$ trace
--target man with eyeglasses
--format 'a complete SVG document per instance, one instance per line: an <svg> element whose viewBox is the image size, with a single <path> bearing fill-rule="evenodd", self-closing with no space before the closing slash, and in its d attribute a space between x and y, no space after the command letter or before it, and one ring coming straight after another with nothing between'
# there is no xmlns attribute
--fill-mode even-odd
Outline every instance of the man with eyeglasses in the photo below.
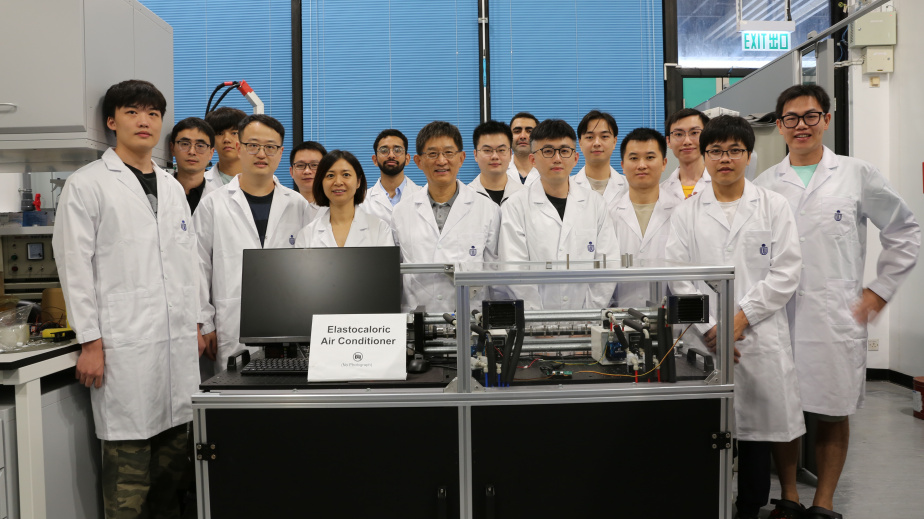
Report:
<svg viewBox="0 0 924 519"><path fill-rule="evenodd" d="M496 204L501 205L510 195L519 190L523 189L523 185L507 175L507 169L510 162L513 137L509 126L501 122L492 120L482 123L476 127L473 133L474 153L476 162L481 172L468 186L491 198Z"/></svg>
<svg viewBox="0 0 924 519"><path fill-rule="evenodd" d="M216 359L215 369L218 373L226 366L228 357L244 351L244 345L239 343L242 258L244 249L277 248L292 248L301 229L310 223L308 202L300 194L280 184L274 175L283 155L284 128L279 121L267 115L258 114L245 117L239 124L241 174L202 201L194 217L199 245L199 262L202 280L200 293L202 330L210 355Z"/></svg>
<svg viewBox="0 0 924 519"><path fill-rule="evenodd" d="M709 121L709 117L698 110L690 108L684 108L674 113L667 120L664 127L668 130L667 143L674 155L679 160L679 165L663 183L661 189L679 201L683 201L691 196L711 188L711 179L705 167L704 159L699 147L699 137L704 127Z"/></svg>
<svg viewBox="0 0 924 519"><path fill-rule="evenodd" d="M457 175L465 159L461 134L456 126L444 121L436 121L428 124L418 132L414 161L427 177L427 184L395 207L393 223L396 244L400 246L404 263L460 263L496 261L497 241L500 213L498 206L485 196L458 181ZM455 312L455 289L450 278L442 274L417 274L405 276L402 309L409 310L423 304L429 312ZM479 301L483 296L480 289L474 293L473 301Z"/></svg>
<svg viewBox="0 0 924 519"><path fill-rule="evenodd" d="M821 142L831 120L829 95L818 85L797 85L781 92L776 103L777 126L790 150L787 158L758 177L755 183L785 196L793 210L805 260L801 282L788 307L798 376L803 394L803 411L818 418L815 450L819 477L812 506L802 517L796 485L796 470L799 448L799 439L774 450L783 493L773 517L840 518L833 510L833 496L846 458L849 438L848 417L863 405L866 373L867 322L885 308L916 263L921 239L919 226L909 206L874 165L850 157L836 155ZM878 257L876 277L864 288L863 284L868 220L878 228L882 251Z"/></svg>
<svg viewBox="0 0 924 519"><path fill-rule="evenodd" d="M509 125L512 131L513 147L513 159L508 166L507 173L512 179L519 180L521 184L528 186L539 179L539 174L532 165L529 158L530 152L530 134L539 123L538 119L529 112L519 112L513 116Z"/></svg>
<svg viewBox="0 0 924 519"><path fill-rule="evenodd" d="M328 153L322 144L314 141L306 141L295 146L290 154L290 174L297 190L309 203L309 219L313 220L320 208L315 202L313 191L313 183L320 160Z"/></svg>
<svg viewBox="0 0 924 519"><path fill-rule="evenodd" d="M625 178L611 166L612 155L616 146L618 127L614 117L608 113L597 110L591 110L581 121L578 126L577 133L581 149L584 156L586 165L575 175L573 181L580 186L590 189L602 195L605 199L607 208L612 208L616 201L627 189Z"/></svg>
<svg viewBox="0 0 924 519"><path fill-rule="evenodd" d="M233 177L240 173L241 167L238 152L238 146L240 142L238 136L238 125L248 114L238 109L230 107L220 107L206 114L205 119L215 132L217 144L218 161L205 175L206 180L219 180L222 186L228 184Z"/></svg>
<svg viewBox="0 0 924 519"><path fill-rule="evenodd" d="M220 181L213 179L205 179L205 171L214 146L215 134L209 125L202 119L194 117L189 117L176 124L170 133L170 151L175 160L176 173L175 177L184 188L191 213L194 213L202 197L221 186Z"/></svg>
<svg viewBox="0 0 924 519"><path fill-rule="evenodd" d="M558 261L585 262L607 258L611 265L618 264L620 253L619 245L603 197L580 185L570 182L570 174L578 160L577 138L573 129L567 122L557 119L548 119L537 125L531 134L531 162L540 175L540 180L511 196L502 206L502 224L499 243L499 254L501 261L526 261L537 262ZM523 299L528 310L598 308L607 306L615 288L613 284L573 284L569 285L512 286L513 292Z"/></svg>
<svg viewBox="0 0 924 519"><path fill-rule="evenodd" d="M373 162L381 171L380 177L372 188L367 191L365 200L359 207L368 213L379 218L391 226L393 210L397 204L419 190L421 188L404 174L404 169L410 160L407 137L400 131L395 129L385 129L376 138L373 145Z"/></svg>
<svg viewBox="0 0 924 519"><path fill-rule="evenodd" d="M741 117L719 116L708 122L700 136L700 149L712 179L712 188L678 205L671 219L671 231L665 249L668 260L705 265L731 265L735 266L733 339L734 357L735 399L735 433L738 443L738 475L737 518L756 519L762 506L767 505L770 490L771 452L775 443L785 443L805 433L799 387L794 368L785 305L798 287L802 263L798 232L787 200L779 194L754 185L744 177L754 146L755 136L749 123ZM694 328L710 350L715 351L718 331L714 325L715 305L712 297L709 323L697 324ZM670 282L671 291L676 294L709 293L710 289L701 281L694 284L687 282ZM696 341L692 333L684 336Z"/></svg>

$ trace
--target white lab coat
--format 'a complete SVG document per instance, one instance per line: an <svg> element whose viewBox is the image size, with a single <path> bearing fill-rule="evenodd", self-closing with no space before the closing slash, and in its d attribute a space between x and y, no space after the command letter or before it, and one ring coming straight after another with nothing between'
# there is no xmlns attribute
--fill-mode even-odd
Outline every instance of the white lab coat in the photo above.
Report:
<svg viewBox="0 0 924 519"><path fill-rule="evenodd" d="M503 203L514 193L525 188L518 178L514 179L508 175L508 181L505 186L501 203ZM481 181L481 174L479 174L468 186L480 193L486 196L490 199L490 196L484 187Z"/></svg>
<svg viewBox="0 0 924 519"><path fill-rule="evenodd" d="M224 184L220 175L217 164L215 164L210 169L205 172L204 177L208 183L210 183L213 185L212 190L222 187Z"/></svg>
<svg viewBox="0 0 924 519"><path fill-rule="evenodd" d="M218 354L215 368L217 373L226 368L228 357L244 350L244 345L239 342L240 330L242 263L244 249L261 249L261 243L249 204L237 177L201 202L195 214L200 270L203 281L200 293L202 334L217 330ZM295 246L295 237L308 223L308 202L298 193L282 185L274 178L275 187L263 248L291 248Z"/></svg>
<svg viewBox="0 0 924 519"><path fill-rule="evenodd" d="M355 247L394 246L393 233L389 226L380 219L361 210L356 206L352 223L344 247ZM304 248L315 248L338 247L330 221L330 207L321 207L320 211L315 219L298 233L295 247Z"/></svg>
<svg viewBox="0 0 924 519"><path fill-rule="evenodd" d="M623 194L610 209L609 213L613 222L621 253L634 255L634 266L646 266L644 260L665 259L665 246L670 233L670 218L675 208L679 203L672 195L663 190L659 190L659 195L644 235L642 234L638 219L628 191ZM617 305L621 307L643 307L650 298L650 284L646 282L622 282L617 288Z"/></svg>
<svg viewBox="0 0 924 519"><path fill-rule="evenodd" d="M686 198L679 176L679 167L672 172L670 176L661 183L660 190L673 197L678 203L684 201ZM691 196L695 195L707 190L712 190L711 183L711 177L708 172L704 169L702 175L695 185Z"/></svg>
<svg viewBox="0 0 924 519"><path fill-rule="evenodd" d="M196 326L198 313L198 271L196 263L196 236L183 188L175 179L157 166L158 214L154 213L139 181L111 148L98 159L69 176L58 203L53 249L68 311L68 319L81 344L102 338L105 360L103 387L90 389L96 433L100 439L112 441L149 439L162 431L192 421L191 396L198 387Z"/></svg>
<svg viewBox="0 0 924 519"><path fill-rule="evenodd" d="M603 197L571 181L563 220L547 197L542 182L538 182L516 193L501 206L502 222L499 243L499 259L503 262L527 262L565 261L568 255L573 263L601 260L605 254L610 267L618 265L620 250L612 222L606 210ZM612 283L600 283L591 287L587 284L547 285L510 285L515 295L524 300L525 308L531 310L544 309L548 310L592 308L603 308L607 306L615 288Z"/></svg>
<svg viewBox="0 0 924 519"><path fill-rule="evenodd" d="M611 166L611 173L603 194L606 204L607 211L615 205L617 200L628 190L628 185L624 176ZM583 167L577 174L572 177L572 183L593 191L586 174L586 167Z"/></svg>
<svg viewBox="0 0 924 519"><path fill-rule="evenodd" d="M910 208L873 165L850 157L838 156L826 147L822 159L806 188L790 164L788 156L779 164L760 175L755 183L782 194L787 198L795 215L805 260L802 278L797 291L788 307L796 364L803 392L803 408L807 411L835 416L851 415L862 404L865 391L867 327L853 320L851 306L861 295L866 249L867 219L879 228L883 251L877 260L877 276L867 287L887 301L891 299L916 263L921 241L920 228Z"/></svg>
<svg viewBox="0 0 924 519"><path fill-rule="evenodd" d="M403 263L475 263L496 261L500 211L498 206L489 198L475 191L456 180L458 192L441 233L436 223L426 185L395 207L393 226L396 244L400 246ZM454 312L456 297L452 279L444 274L404 275L404 295L402 305L403 311L411 311L419 305L425 305L428 312ZM483 290L477 289L472 300L473 307L483 296Z"/></svg>
<svg viewBox="0 0 924 519"><path fill-rule="evenodd" d="M403 190L398 204L392 205L387 192L383 186L379 178L372 188L366 191L365 200L358 207L367 213L376 217L393 227L393 223L392 219L393 215L394 207L408 199L421 188L408 177L405 175L406 184Z"/></svg>
<svg viewBox="0 0 924 519"><path fill-rule="evenodd" d="M522 185L526 187L530 186L535 181L539 180L540 176L538 171L535 167L531 168L526 177L525 180L522 179L517 168L513 156L508 164L507 173L508 177L515 180Z"/></svg>
<svg viewBox="0 0 924 519"><path fill-rule="evenodd" d="M680 262L710 265L734 265L735 313L742 309L751 324L744 331L745 338L735 344L741 353L740 364L735 366L735 410L737 438L747 441L787 442L805 433L798 380L793 363L785 305L798 286L802 261L795 221L785 199L779 195L747 182L731 226L711 189L677 206L671 219L671 233L666 246L667 259ZM692 283L687 282L671 283L671 292L680 294L696 292ZM699 292L710 294L710 305L714 317L716 294L697 281ZM714 323L697 325L699 333L705 333Z"/></svg>

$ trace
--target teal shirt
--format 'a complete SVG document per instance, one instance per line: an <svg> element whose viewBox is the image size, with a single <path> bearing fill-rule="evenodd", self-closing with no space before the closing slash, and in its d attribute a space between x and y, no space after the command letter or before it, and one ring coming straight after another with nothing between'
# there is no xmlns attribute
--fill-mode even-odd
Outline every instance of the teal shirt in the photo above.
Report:
<svg viewBox="0 0 924 519"><path fill-rule="evenodd" d="M813 165L805 166L792 166L793 168L800 178L805 186L807 187L818 165L817 163Z"/></svg>

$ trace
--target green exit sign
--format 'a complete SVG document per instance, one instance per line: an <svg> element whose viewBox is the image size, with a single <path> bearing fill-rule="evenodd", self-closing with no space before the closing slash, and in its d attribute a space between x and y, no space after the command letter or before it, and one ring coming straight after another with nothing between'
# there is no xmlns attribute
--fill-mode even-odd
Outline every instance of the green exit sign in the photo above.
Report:
<svg viewBox="0 0 924 519"><path fill-rule="evenodd" d="M789 32L775 31L742 31L742 49L745 51L787 51L791 50L791 36Z"/></svg>

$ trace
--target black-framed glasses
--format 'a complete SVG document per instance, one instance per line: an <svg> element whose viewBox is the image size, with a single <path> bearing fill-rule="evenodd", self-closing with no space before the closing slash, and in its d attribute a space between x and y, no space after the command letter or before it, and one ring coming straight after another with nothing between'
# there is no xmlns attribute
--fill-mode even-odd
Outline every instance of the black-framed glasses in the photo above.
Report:
<svg viewBox="0 0 924 519"><path fill-rule="evenodd" d="M174 142L176 149L184 153L189 151L191 147L194 148L195 152L199 154L205 153L212 148L209 144L202 142L194 142L187 140L180 140Z"/></svg>
<svg viewBox="0 0 924 519"><path fill-rule="evenodd" d="M386 146L380 146L377 150L377 154L384 156L388 156L389 152L393 153L397 156L405 155L406 149L402 146L396 146L398 145L390 147Z"/></svg>
<svg viewBox="0 0 924 519"><path fill-rule="evenodd" d="M680 130L671 131L669 134L671 138L678 139L678 140L683 139L688 136L692 139L697 139L700 135L702 133L702 129L695 128L688 131Z"/></svg>
<svg viewBox="0 0 924 519"><path fill-rule="evenodd" d="M295 171L302 172L306 170L306 168L312 171L317 171L320 162L303 163L305 162L297 162L292 166Z"/></svg>
<svg viewBox="0 0 924 519"><path fill-rule="evenodd" d="M810 111L800 116L793 114L786 115L781 118L783 126L787 128L794 128L798 126L800 118L808 126L817 126L825 114L824 112L816 111Z"/></svg>
<svg viewBox="0 0 924 519"><path fill-rule="evenodd" d="M556 148L550 147L544 147L536 151L546 158L553 158L557 152L561 158L565 159L571 157L575 151L575 148L567 147Z"/></svg>
<svg viewBox="0 0 924 519"><path fill-rule="evenodd" d="M506 155L510 150L510 148L506 146L500 146L496 148L493 148L486 146L483 147L476 150L477 151L486 155L486 156L490 156L496 153L500 156Z"/></svg>
<svg viewBox="0 0 924 519"><path fill-rule="evenodd" d="M437 161L440 155L444 156L448 160L452 160L456 155L459 152L455 150L445 150L440 152L434 151L429 152L424 155L427 158L432 161Z"/></svg>
<svg viewBox="0 0 924 519"><path fill-rule="evenodd" d="M728 150L714 149L705 150L706 155L712 160L717 161L722 159L723 155L727 155L732 160L738 160L742 158L748 150L744 149L738 148L733 148Z"/></svg>
<svg viewBox="0 0 924 519"><path fill-rule="evenodd" d="M258 154L261 148L265 151L266 156L271 157L275 155L282 147L282 146L271 144L243 143L242 144L245 148L246 152L251 155L254 155Z"/></svg>

